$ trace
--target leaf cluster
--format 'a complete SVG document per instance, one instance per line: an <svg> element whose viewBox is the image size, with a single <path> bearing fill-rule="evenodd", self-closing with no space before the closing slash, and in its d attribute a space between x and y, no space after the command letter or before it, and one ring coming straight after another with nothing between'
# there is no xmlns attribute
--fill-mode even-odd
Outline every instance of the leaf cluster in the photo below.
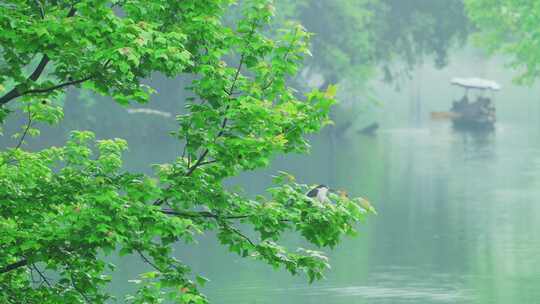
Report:
<svg viewBox="0 0 540 304"><path fill-rule="evenodd" d="M290 250L279 243L285 233L297 233L316 248L335 247L344 235L354 235L358 222L374 211L371 206L343 195L330 194L331 203L322 203L305 196L308 186L296 183L290 175L280 174L266 193L253 199L224 187L224 181L245 171L266 167L276 154L308 151L307 134L317 132L326 124L336 91L333 85L325 91L314 91L302 97L287 83L298 71L308 51L309 35L300 24L290 24L275 35L267 32L275 10L269 0L253 0L242 3L242 17L233 24L223 24L223 18L231 2L218 0L174 1L13 1L0 4L1 43L0 72L2 118L12 112L22 111L27 114L27 122L18 136L19 144L0 151L0 303L107 303L114 300L105 287L112 280L107 274L115 267L106 260L109 255L134 255L153 269L131 280L140 287L124 299L128 303L160 303L165 300L177 303L206 303L208 299L198 290L208 279L190 273L189 267L173 251L173 245L195 242L197 235L213 231L221 244L240 256L255 259L296 274L305 273L311 281L322 278L329 261L320 251L309 249ZM184 151L174 162L154 166L154 176L124 170L122 160L127 143L120 139L96 139L92 132L74 130L65 145L34 151L23 149L28 136L37 136L42 123L55 124L63 118L62 105L58 100L66 87L82 85L86 89L114 98L119 103L146 102L153 89L142 84L144 79L157 72L170 76L189 73L194 79L190 87L194 97L187 102L187 114L177 116L177 128L172 134L184 145Z"/></svg>
<svg viewBox="0 0 540 304"><path fill-rule="evenodd" d="M520 75L516 80L521 83L532 83L540 74L540 34L539 29L540 23L540 19L536 13L540 10L540 4L536 1L527 1L505 0L496 1L490 0L467 0L465 2L468 14L471 19L478 27L480 31L475 37L476 42L491 53L498 52L509 55L512 59L510 65L519 71Z"/></svg>

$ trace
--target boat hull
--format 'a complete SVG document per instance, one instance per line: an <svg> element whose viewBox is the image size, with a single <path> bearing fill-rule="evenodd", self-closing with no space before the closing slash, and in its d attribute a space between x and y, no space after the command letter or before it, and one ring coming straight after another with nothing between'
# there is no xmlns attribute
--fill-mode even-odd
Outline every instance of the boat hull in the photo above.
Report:
<svg viewBox="0 0 540 304"><path fill-rule="evenodd" d="M452 119L452 124L455 129L462 130L474 130L487 131L494 130L494 126L495 120L490 118L478 119L470 119L462 117Z"/></svg>
<svg viewBox="0 0 540 304"><path fill-rule="evenodd" d="M470 103L466 96L462 100L456 101L453 104L451 112L455 114L452 120L454 127L458 129L490 130L494 128L494 124L496 120L496 113L495 108L490 99L485 97L480 97L474 102Z"/></svg>

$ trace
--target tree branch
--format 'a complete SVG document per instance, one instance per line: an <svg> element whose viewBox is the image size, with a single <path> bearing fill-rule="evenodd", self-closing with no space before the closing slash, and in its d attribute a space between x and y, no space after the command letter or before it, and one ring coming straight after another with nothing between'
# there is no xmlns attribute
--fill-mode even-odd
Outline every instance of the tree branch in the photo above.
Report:
<svg viewBox="0 0 540 304"><path fill-rule="evenodd" d="M205 149L205 150L200 156L197 160L194 165L189 168L187 173L184 175L189 176L195 171L195 169L199 167L208 153L209 153L209 149Z"/></svg>
<svg viewBox="0 0 540 304"><path fill-rule="evenodd" d="M205 165L215 163L218 161L216 160L208 160L210 161L205 161L200 163L199 166L199 167Z"/></svg>
<svg viewBox="0 0 540 304"><path fill-rule="evenodd" d="M160 272L163 272L158 266L153 263L138 249L136 249L137 252L141 258L145 262L151 266L156 270Z"/></svg>
<svg viewBox="0 0 540 304"><path fill-rule="evenodd" d="M32 268L38 273L42 280L42 281L46 283L49 288L52 288L52 286L48 280L45 276L39 269L35 264L31 264L30 268L32 269Z"/></svg>
<svg viewBox="0 0 540 304"><path fill-rule="evenodd" d="M247 241L251 246L256 247L256 245L249 237L242 233L239 229L224 222L220 223L224 229L228 229Z"/></svg>
<svg viewBox="0 0 540 304"><path fill-rule="evenodd" d="M59 89L67 86L79 84L83 82L87 81L95 77L96 76L88 76L86 77L81 79L75 80L70 81L46 88L34 89L23 92L21 95L45 93Z"/></svg>
<svg viewBox="0 0 540 304"><path fill-rule="evenodd" d="M245 58L245 54L242 53L240 59L237 69L229 90L225 90L228 96L231 97L233 93L237 83ZM199 157L193 166L190 166L190 159L188 165L188 172L186 172L185 176L190 176L197 168L203 164L205 158L209 152L209 150L207 147L205 150ZM220 137L224 134L226 125L227 125L228 119L226 116L227 112L231 105L227 105L224 112L225 116L221 124L220 130L216 137L216 139ZM152 205L161 205L166 202L166 199L157 199ZM252 35L255 29L254 30L254 26L248 36Z"/></svg>
<svg viewBox="0 0 540 304"><path fill-rule="evenodd" d="M242 53L239 64L234 77L230 88L227 93L229 97L231 96L234 91L236 85L244 62L245 55ZM185 176L190 176L194 171L198 167L199 167L204 160L210 149L206 148L205 150L197 160L195 164L191 166ZM216 137L216 139L222 136L225 130L228 120L226 114L230 106L227 105L224 112L225 116L220 127L220 130Z"/></svg>
<svg viewBox="0 0 540 304"><path fill-rule="evenodd" d="M15 150L19 149L21 146L28 132L31 127L32 123L32 115L30 111L30 109L28 109L28 122L24 131L18 143L15 148Z"/></svg>
<svg viewBox="0 0 540 304"><path fill-rule="evenodd" d="M30 75L28 79L36 82L43 72L47 64L49 63L50 59L45 53L42 58L38 65L31 75Z"/></svg>
<svg viewBox="0 0 540 304"><path fill-rule="evenodd" d="M164 214L177 216L191 218L210 218L226 220L237 219L243 219L249 217L253 215L237 215L223 216L217 215L213 213L205 211L195 212L178 211L174 210L166 209L162 209L164 210L159 210Z"/></svg>
<svg viewBox="0 0 540 304"><path fill-rule="evenodd" d="M12 264L10 264L1 268L0 269L0 274L2 273L6 273L24 266L28 265L28 260L26 259L22 259L24 260L21 260Z"/></svg>
<svg viewBox="0 0 540 304"><path fill-rule="evenodd" d="M75 291L81 295L86 303L91 304L92 302L83 291L79 288L78 288L77 284L76 284L74 279L73 274L70 274L70 282Z"/></svg>
<svg viewBox="0 0 540 304"><path fill-rule="evenodd" d="M194 218L217 218L217 216L216 215L209 212L203 212L205 211L199 212L193 212L179 211L168 209L162 209L161 212L168 215L172 215L181 217Z"/></svg>
<svg viewBox="0 0 540 304"><path fill-rule="evenodd" d="M40 77L48 63L49 63L50 59L45 53L41 60L36 68L28 78L27 80L36 81ZM17 88L16 85L14 88L4 95L5 96L0 97L0 106L6 104L12 100L23 95ZM69 18L74 16L77 10L72 6L67 16Z"/></svg>

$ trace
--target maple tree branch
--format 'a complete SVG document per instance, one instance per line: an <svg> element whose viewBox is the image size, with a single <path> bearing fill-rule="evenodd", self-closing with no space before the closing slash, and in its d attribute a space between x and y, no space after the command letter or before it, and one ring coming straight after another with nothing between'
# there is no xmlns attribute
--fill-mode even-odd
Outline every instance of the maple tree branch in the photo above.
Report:
<svg viewBox="0 0 540 304"><path fill-rule="evenodd" d="M244 61L245 56L242 53L239 64L238 66L230 88L227 93L230 98L236 86ZM196 168L198 168L203 162L209 151L207 147L205 150L197 160L193 166L191 166L185 176L190 176ZM228 121L228 117L224 117L220 127L220 130L216 137L217 138L221 137L225 131L225 128ZM229 105L227 105L224 112L225 116L229 108Z"/></svg>
<svg viewBox="0 0 540 304"><path fill-rule="evenodd" d="M44 54L37 67L28 78L27 80L37 81L45 69L47 65L50 61L50 59L47 54ZM0 106L6 104L12 100L25 94L17 89L17 85L14 88L0 98ZM68 18L75 16L76 11L75 7L72 6L70 10L67 15Z"/></svg>
<svg viewBox="0 0 540 304"><path fill-rule="evenodd" d="M21 95L34 94L47 93L67 86L79 84L83 82L87 81L95 77L96 76L88 76L81 79L76 80L72 80L67 82L55 85L51 87L45 88L34 89L23 92Z"/></svg>
<svg viewBox="0 0 540 304"><path fill-rule="evenodd" d="M226 229L236 234L248 242L251 246L255 247L257 246L249 237L242 233L239 229L224 222L223 222L221 223L220 223L224 229Z"/></svg>
<svg viewBox="0 0 540 304"><path fill-rule="evenodd" d="M137 252L143 261L148 264L156 270L160 272L163 272L158 266L153 263L138 249L136 249Z"/></svg>
<svg viewBox="0 0 540 304"><path fill-rule="evenodd" d="M23 259L19 261L5 266L1 268L0 269L0 274L2 273L6 273L11 271L28 265L28 261L27 259Z"/></svg>
<svg viewBox="0 0 540 304"><path fill-rule="evenodd" d="M35 264L31 264L30 268L36 271L41 278L43 282L45 282L48 287L51 288L52 288L52 286L48 280L45 276L39 269Z"/></svg>
<svg viewBox="0 0 540 304"><path fill-rule="evenodd" d="M15 150L19 149L21 146L24 140L27 135L30 128L31 128L32 122L32 115L29 109L28 110L28 122L24 131L18 143L15 148Z"/></svg>
<svg viewBox="0 0 540 304"><path fill-rule="evenodd" d="M209 212L205 211L193 212L179 211L167 209L164 209L160 211L165 214L183 217L194 218L204 218L225 219L243 219L249 217L253 215L237 215L223 216L219 215Z"/></svg>

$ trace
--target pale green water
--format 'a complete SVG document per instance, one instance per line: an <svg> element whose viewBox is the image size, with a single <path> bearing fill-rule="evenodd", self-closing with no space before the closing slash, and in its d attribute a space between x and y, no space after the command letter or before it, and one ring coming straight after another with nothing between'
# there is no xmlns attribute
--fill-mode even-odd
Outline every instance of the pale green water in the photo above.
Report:
<svg viewBox="0 0 540 304"><path fill-rule="evenodd" d="M447 123L431 123L421 128L382 129L375 138L357 136L337 141L334 149L324 137L317 141L312 157L278 162L277 169L287 168L309 183L319 180L368 196L376 205L379 215L360 228L363 232L359 237L347 240L330 255L333 269L328 272L326 280L311 285L304 283L304 278L291 278L283 272L276 272L259 263L244 261L205 241L201 244L204 249L188 255L187 259L196 262L195 271L200 271L213 280L205 290L214 303L488 303L535 303L540 297L537 287L540 282L540 240L536 235L540 228L540 133L537 128L500 123L495 134L477 137L453 132ZM265 179L250 177L254 188ZM316 170L316 164L325 162L325 166Z"/></svg>
<svg viewBox="0 0 540 304"><path fill-rule="evenodd" d="M193 268L193 272L211 279L204 291L213 303L234 304L292 303L299 304L343 304L348 303L385 304L418 303L517 304L540 303L540 159L540 101L538 88L523 88L509 84L513 75L500 60L487 60L484 53L470 48L464 51L450 50L449 66L440 71L426 66L412 72L412 81L401 83L402 91L394 91L392 86L380 83L374 87L376 98L383 103L380 109L357 118L357 112L345 110L337 118L338 125L347 119L370 120L378 120L382 126L376 137L366 137L350 132L333 140L326 134L313 138L312 155L278 159L270 170L245 175L231 183L242 185L249 194L261 193L270 183L270 176L278 170L288 171L296 175L299 181L312 184L323 183L369 198L380 214L359 227L361 232L358 237L345 239L334 251L328 251L332 266L325 280L309 285L305 277L292 277L281 270L274 270L264 264L240 258L218 245L212 236L204 237L196 247L178 246L175 255ZM129 140L130 146L126 168L150 172L149 164L170 161L180 153L180 144L166 134L177 127L173 120L131 116L109 100L92 100L95 107L69 96L65 115L71 119L69 127L95 130L99 138L121 137ZM459 92L449 87L449 78L475 76L491 78L503 84L497 103L498 117L497 130L492 134L481 136L453 132L447 122L429 122L429 111L445 111ZM183 85L157 77L154 80L160 93L148 106L176 114L181 110L184 99ZM116 260L119 267L111 287L118 296L134 288L128 281L146 269L138 258ZM30 142L32 148L64 143L65 133L52 127L41 140ZM392 17L398 18L407 6L429 7L422 1L385 1L403 4ZM348 102L362 101L357 92L340 92ZM303 244L294 236L285 241L292 246ZM402 14L411 19L403 23L403 32L408 30L406 22L415 21L414 15ZM446 17L437 10L434 20ZM0 137L0 146L9 140Z"/></svg>
<svg viewBox="0 0 540 304"><path fill-rule="evenodd" d="M375 137L365 137L350 131L334 140L326 132L312 140L313 147L311 155L289 157L275 161L272 169L245 175L231 183L242 185L248 193L260 193L270 184L271 176L278 170L285 170L296 175L299 181L311 184L322 183L370 198L380 214L359 227L361 232L358 237L345 239L334 251L329 251L332 267L325 280L309 285L305 277L292 277L282 270L277 271L262 263L243 259L229 253L211 236L202 239L197 247L178 246L176 255L199 273L211 279L204 291L213 303L238 304L269 303L322 304L369 303L393 304L408 303L467 303L480 304L537 303L540 299L540 239L537 235L540 229L540 102L537 97L538 88L526 88L510 85L511 75L504 75L503 65L492 64L480 69L478 65L461 63L440 72L424 71L423 78L429 80L421 84L421 107L417 119L410 119L417 114L408 111L417 99L407 91L396 92L384 86L378 89L385 103L378 118L382 126ZM498 120L495 132L485 135L454 132L447 121L433 122L429 120L429 111L446 110L455 95L448 84L449 77L457 75L473 75L476 70L483 70L487 78L496 74L504 89L497 97ZM130 288L126 281L142 271L140 261L122 260L113 288L120 294ZM175 151L147 148L146 152L154 155L155 162L174 157ZM292 246L303 244L294 236L285 241ZM129 166L140 164L130 160ZM142 157L133 155L133 161Z"/></svg>
<svg viewBox="0 0 540 304"><path fill-rule="evenodd" d="M537 235L540 228L540 106L538 87L526 88L510 85L510 77L500 62L476 60L464 55L467 61L459 61L441 72L426 68L399 92L386 85L376 86L377 95L384 103L375 117L382 125L375 137L365 137L350 131L333 140L325 133L313 139L312 154L307 156L293 156L276 160L271 169L245 175L230 183L242 185L249 194L261 193L270 183L271 177L278 169L294 173L300 182L311 184L322 183L370 198L380 214L359 227L361 232L358 237L345 239L334 251L329 251L332 267L325 280L309 285L305 277L292 277L280 270L276 271L264 264L243 259L229 253L211 236L201 239L199 245L194 247L178 246L176 256L192 267L194 273L201 274L211 279L204 291L213 303L235 304L290 303L300 304L397 303L466 303L481 304L540 303L540 239ZM181 146L164 132L174 129L174 120L164 122L141 116L137 122L121 108L109 102L104 104L114 110L97 112L95 125L103 124L108 127L97 131L99 138L122 137L130 140L126 168L149 171L149 164L169 161L178 155ZM483 136L453 132L448 122L429 122L429 112L445 110L456 95L447 82L451 77L476 75L494 79L502 83L503 89L497 97L498 123L494 133ZM112 288L118 296L135 287L127 281L146 269L138 259L123 259L115 262L119 265ZM62 137L45 137L34 145L48 145L64 141ZM292 236L285 242L290 245L305 245ZM129 126L145 125L135 136Z"/></svg>
<svg viewBox="0 0 540 304"><path fill-rule="evenodd" d="M259 193L269 184L270 174L276 170L286 170L295 174L300 181L308 183L325 183L337 188L348 189L352 194L366 196L376 205L379 215L359 227L362 232L358 237L346 239L336 250L329 252L332 267L325 280L309 285L303 277L292 278L283 271L275 271L263 264L243 260L215 245L213 238L203 241L197 251L182 251L182 256L195 265L194 270L212 278L205 291L214 303L325 303L329 304L370 303L476 303L481 304L536 303L540 301L540 185L540 103L537 97L538 87L526 88L512 85L501 64L480 62L469 64L457 64L440 72L424 71L425 82L420 84L421 98L420 120L410 119L413 114L405 114L414 102L407 91L395 92L383 87L381 95L387 101L380 116L382 128L375 137L367 137L348 132L343 137L332 140L327 134L314 138L312 155L277 160L272 170L249 175L238 181L250 192ZM497 97L498 120L495 132L484 135L454 132L447 121L435 122L429 120L429 111L445 110L455 95L446 81L456 75L476 75L475 70L487 77L497 75L504 87ZM298 244L295 238L290 244Z"/></svg>

